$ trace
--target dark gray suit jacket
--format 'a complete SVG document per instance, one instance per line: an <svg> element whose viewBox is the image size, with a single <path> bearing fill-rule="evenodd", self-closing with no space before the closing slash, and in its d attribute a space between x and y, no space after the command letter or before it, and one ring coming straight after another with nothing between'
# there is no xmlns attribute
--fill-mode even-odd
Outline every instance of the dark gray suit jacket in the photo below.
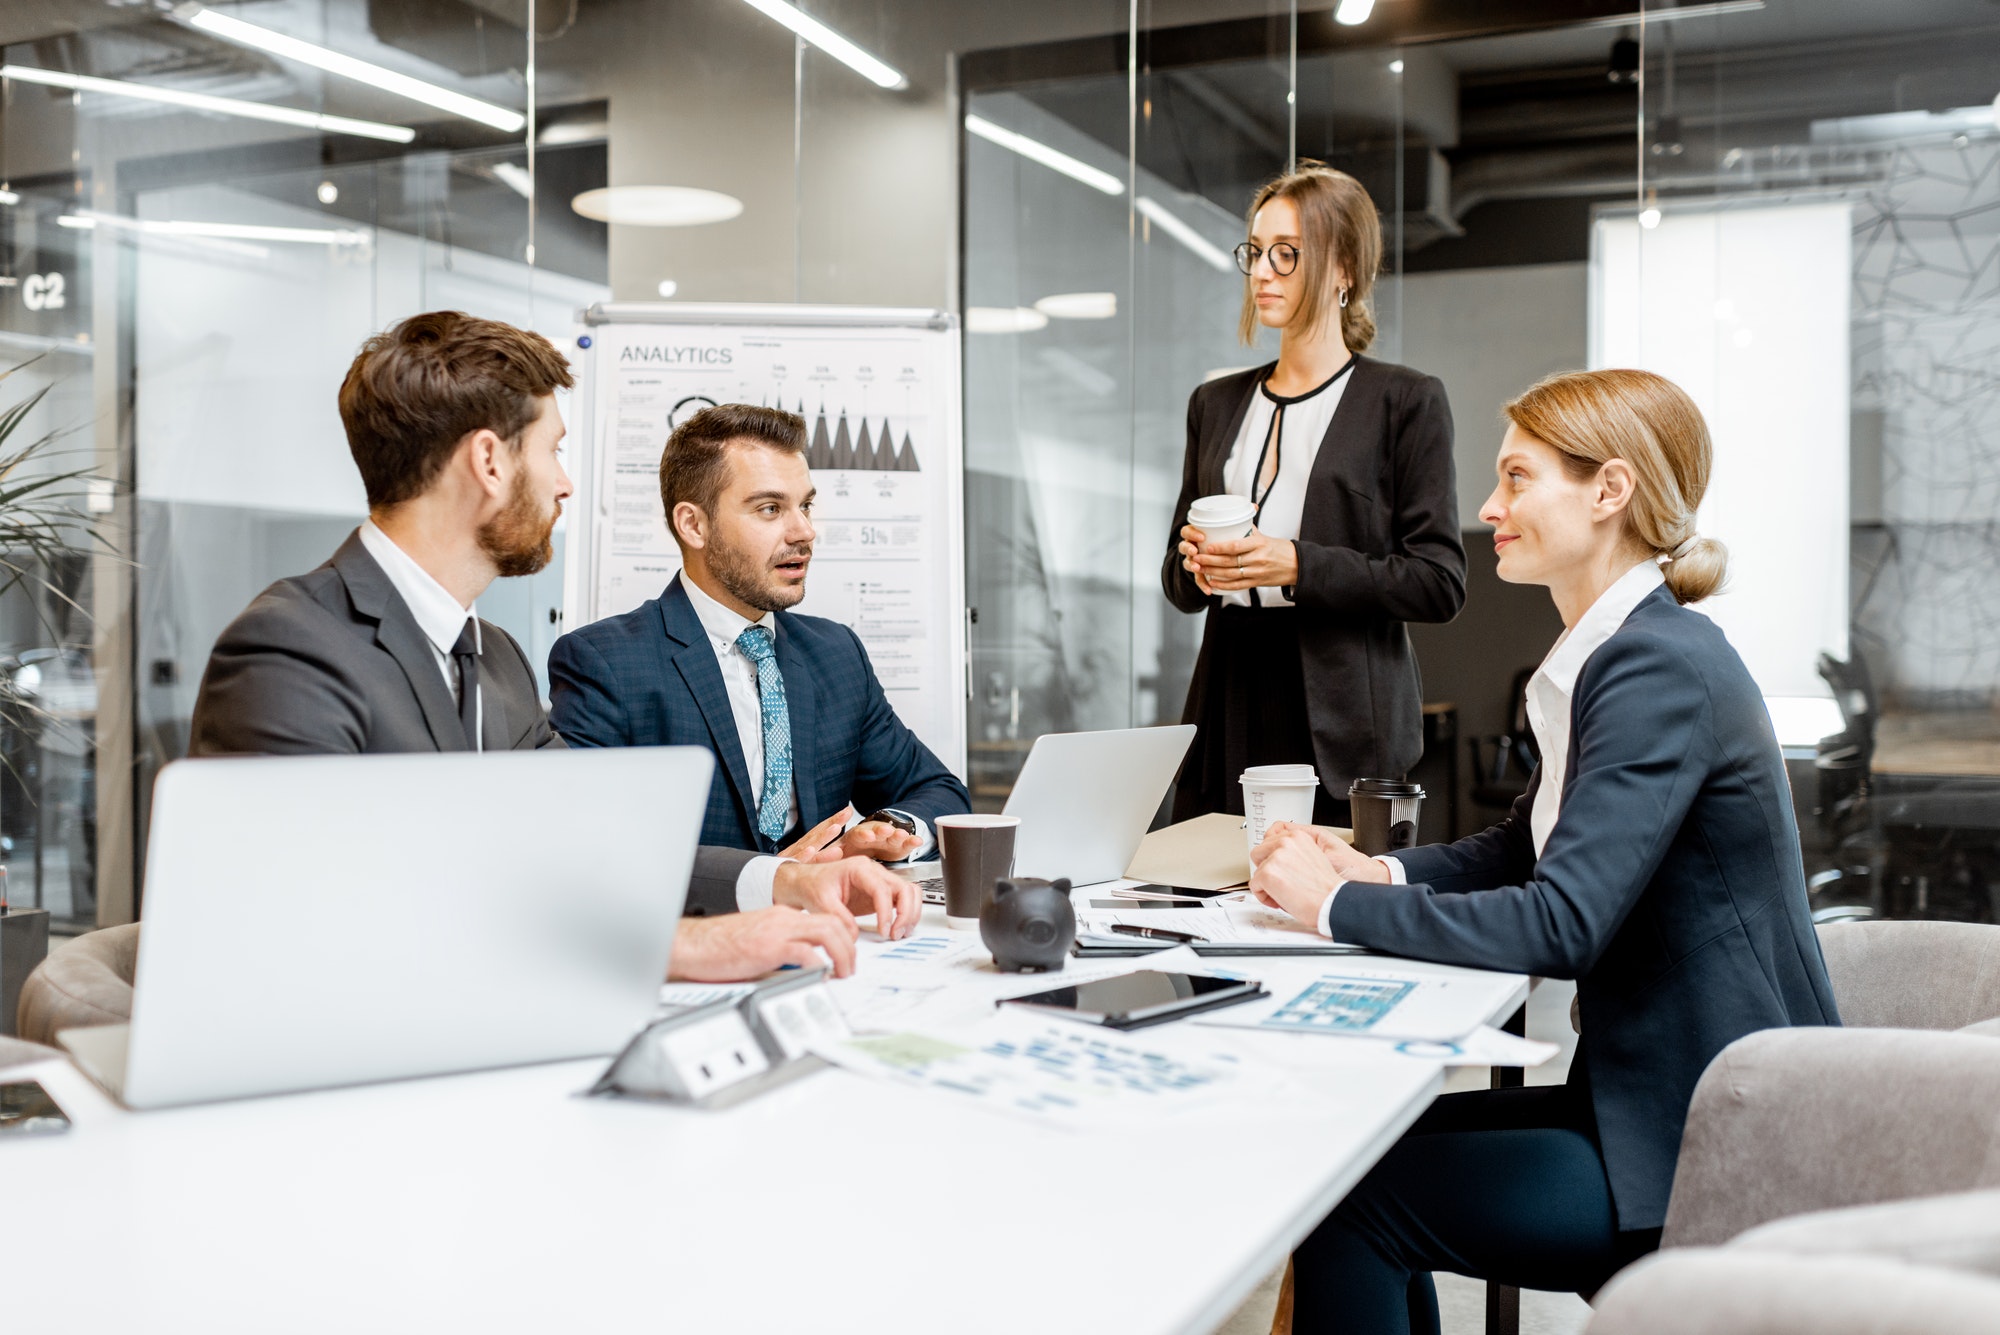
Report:
<svg viewBox="0 0 2000 1335"><path fill-rule="evenodd" d="M356 534L350 536L328 562L308 574L279 581L261 594L222 634L210 656L195 706L188 754L375 754L467 750L459 715L430 645L395 587ZM547 721L532 668L514 639L498 626L481 621L482 743L486 751L564 746ZM733 849L702 847L696 860L685 911L693 915L734 910L736 877L752 854Z"/></svg>
<svg viewBox="0 0 2000 1335"><path fill-rule="evenodd" d="M1401 777L1422 753L1422 687L1405 623L1449 622L1464 605L1466 566L1458 519L1451 413L1441 381L1413 369L1360 356L1313 462L1301 519L1298 582L1294 589L1307 707L1319 777L1326 790L1343 799L1351 778ZM1201 593L1178 555L1179 531L1193 499L1224 492L1223 470L1257 388L1276 366L1271 364L1204 383L1189 399L1183 481L1162 569L1164 592L1185 613L1222 605ZM1192 697L1184 721L1199 722L1201 714ZM1216 623L1211 616L1204 637L1203 658Z"/></svg>
<svg viewBox="0 0 2000 1335"><path fill-rule="evenodd" d="M1621 1230L1658 1228L1665 1217L1685 1117L1696 1082L1713 1057L1736 1038L1764 1028L1840 1023L1808 906L1790 791L1772 725L1755 682L1713 620L1683 607L1663 587L1649 594L1583 666L1573 693L1571 735L1560 813L1538 859L1529 824L1541 769L1507 818L1481 835L1399 854L1409 887L1348 882L1328 910L1333 938L1425 960L1577 980L1582 1034L1570 1081L1586 1084Z"/></svg>

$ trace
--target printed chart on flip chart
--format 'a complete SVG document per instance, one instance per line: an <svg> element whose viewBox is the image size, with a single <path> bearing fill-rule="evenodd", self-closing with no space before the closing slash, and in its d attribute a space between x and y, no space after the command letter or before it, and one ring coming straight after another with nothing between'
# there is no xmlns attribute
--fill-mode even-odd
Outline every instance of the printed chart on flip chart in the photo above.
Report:
<svg viewBox="0 0 2000 1335"><path fill-rule="evenodd" d="M964 773L965 666L959 358L956 326L943 312L834 308L612 303L584 313L591 345L583 353L576 507L568 539L568 628L631 610L660 594L681 564L663 514L658 480L661 451L671 429L708 406L729 402L779 407L805 418L818 533L804 601L793 610L842 622L856 631L898 715L948 764Z"/></svg>

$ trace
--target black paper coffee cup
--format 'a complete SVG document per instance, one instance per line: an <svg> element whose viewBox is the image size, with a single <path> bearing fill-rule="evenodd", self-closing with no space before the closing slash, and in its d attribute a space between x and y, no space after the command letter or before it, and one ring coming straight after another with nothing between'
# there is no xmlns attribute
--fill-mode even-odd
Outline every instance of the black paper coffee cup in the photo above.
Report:
<svg viewBox="0 0 2000 1335"><path fill-rule="evenodd" d="M1353 781L1348 793L1353 831L1353 847L1372 857L1415 847L1418 822L1424 791L1420 784L1401 780L1360 778Z"/></svg>

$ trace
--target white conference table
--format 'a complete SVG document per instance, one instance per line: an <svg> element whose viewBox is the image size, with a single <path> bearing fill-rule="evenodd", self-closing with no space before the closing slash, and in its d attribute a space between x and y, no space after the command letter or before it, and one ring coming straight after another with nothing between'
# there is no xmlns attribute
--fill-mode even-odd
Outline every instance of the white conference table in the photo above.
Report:
<svg viewBox="0 0 2000 1335"><path fill-rule="evenodd" d="M1445 1069L1364 1040L1206 1028L1203 1037L1287 1071L1283 1106L1221 1106L1113 1133L1055 1128L827 1069L722 1112L579 1096L605 1065L596 1059L134 1114L121 1109L64 1060L8 1071L42 1081L75 1122L68 1134L0 1143L0 1195L11 1234L0 1308L9 1327L24 1330L437 1331L912 1332L1210 1332L1363 1175L1439 1092ZM1362 960L1321 957L1217 961L1279 987ZM1512 975L1489 1022L1500 1023L1527 999L1528 979ZM1447 974L1471 972L1397 960L1394 968Z"/></svg>

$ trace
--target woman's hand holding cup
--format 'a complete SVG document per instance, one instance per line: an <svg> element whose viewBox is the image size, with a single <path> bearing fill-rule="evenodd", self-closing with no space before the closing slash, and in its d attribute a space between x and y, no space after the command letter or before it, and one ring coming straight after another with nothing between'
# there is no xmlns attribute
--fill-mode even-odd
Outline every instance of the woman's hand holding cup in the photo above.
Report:
<svg viewBox="0 0 2000 1335"><path fill-rule="evenodd" d="M1178 546L1184 569L1193 576L1198 587L1204 595L1211 595L1216 591L1208 584L1198 559L1208 536L1204 531L1192 525L1184 525L1180 532L1181 540Z"/></svg>
<svg viewBox="0 0 2000 1335"><path fill-rule="evenodd" d="M1246 590L1258 587L1283 587L1297 584L1299 570L1297 548L1293 541L1274 538L1254 529L1245 537L1205 542L1192 560L1201 567L1194 573L1214 592Z"/></svg>

